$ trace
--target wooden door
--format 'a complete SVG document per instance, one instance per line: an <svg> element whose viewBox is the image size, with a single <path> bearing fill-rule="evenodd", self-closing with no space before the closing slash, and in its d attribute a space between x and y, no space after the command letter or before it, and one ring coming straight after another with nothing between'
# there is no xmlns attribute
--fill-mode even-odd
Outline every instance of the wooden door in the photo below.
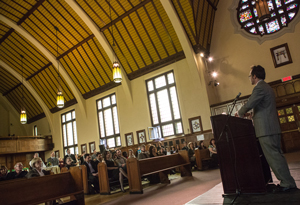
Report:
<svg viewBox="0 0 300 205"><path fill-rule="evenodd" d="M296 104L288 106L278 109L277 108L279 120L282 132L282 147L284 152L290 152L300 150L300 104Z"/></svg>

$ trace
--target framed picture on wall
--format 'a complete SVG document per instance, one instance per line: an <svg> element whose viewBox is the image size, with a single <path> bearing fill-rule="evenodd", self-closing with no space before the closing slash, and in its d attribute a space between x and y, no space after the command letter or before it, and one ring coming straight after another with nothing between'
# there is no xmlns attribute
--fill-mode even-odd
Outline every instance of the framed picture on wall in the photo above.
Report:
<svg viewBox="0 0 300 205"><path fill-rule="evenodd" d="M291 55L289 50L288 45L287 43L280 45L272 48L270 49L273 61L275 68L288 64L292 63L292 60Z"/></svg>
<svg viewBox="0 0 300 205"><path fill-rule="evenodd" d="M141 130L140 130L135 133L137 133L138 143L138 144L142 144L147 142L146 139L145 129Z"/></svg>
<svg viewBox="0 0 300 205"><path fill-rule="evenodd" d="M81 147L81 153L85 152L86 154L87 152L87 147L86 143L84 144L82 144Z"/></svg>
<svg viewBox="0 0 300 205"><path fill-rule="evenodd" d="M89 145L89 149L90 153L93 153L95 149L95 140L94 142L90 142Z"/></svg>
<svg viewBox="0 0 300 205"><path fill-rule="evenodd" d="M198 117L190 118L189 121L190 129L192 134L194 133L198 133L203 131L202 126L201 118L199 115Z"/></svg>
<svg viewBox="0 0 300 205"><path fill-rule="evenodd" d="M130 133L125 134L126 144L128 146L133 146L134 144L133 133L132 132Z"/></svg>
<svg viewBox="0 0 300 205"><path fill-rule="evenodd" d="M56 150L55 153L55 157L58 158L60 157L59 152L59 150Z"/></svg>

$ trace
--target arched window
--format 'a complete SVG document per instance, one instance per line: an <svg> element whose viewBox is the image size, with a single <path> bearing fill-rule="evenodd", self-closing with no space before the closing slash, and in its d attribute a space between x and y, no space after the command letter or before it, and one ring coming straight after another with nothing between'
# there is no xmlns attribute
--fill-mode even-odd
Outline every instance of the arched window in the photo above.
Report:
<svg viewBox="0 0 300 205"><path fill-rule="evenodd" d="M271 16L271 18L266 21L259 21L255 5L256 0L240 0L239 5L237 9L237 15L238 21L243 29L250 33L254 35L268 35L276 32L287 27L290 22L294 19L298 12L299 8L299 4L300 0L267 0L268 5Z"/></svg>

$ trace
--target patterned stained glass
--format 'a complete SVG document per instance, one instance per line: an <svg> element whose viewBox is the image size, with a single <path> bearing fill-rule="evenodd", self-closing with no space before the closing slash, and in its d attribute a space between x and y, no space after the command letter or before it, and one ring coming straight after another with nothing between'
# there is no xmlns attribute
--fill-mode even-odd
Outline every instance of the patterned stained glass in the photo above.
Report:
<svg viewBox="0 0 300 205"><path fill-rule="evenodd" d="M271 17L277 16L276 15L276 13L274 11L271 15Z"/></svg>
<svg viewBox="0 0 300 205"><path fill-rule="evenodd" d="M264 29L262 25L259 25L259 30L262 36L265 32L264 31Z"/></svg>
<svg viewBox="0 0 300 205"><path fill-rule="evenodd" d="M265 24L267 31L267 33L273 33L279 30L280 28L279 23L278 25L278 20L276 19L274 20L269 22Z"/></svg>
<svg viewBox="0 0 300 205"><path fill-rule="evenodd" d="M292 116L288 116L288 122L292 122L295 121L294 115L290 115Z"/></svg>
<svg viewBox="0 0 300 205"><path fill-rule="evenodd" d="M292 108L287 108L286 110L286 114L292 114L293 112Z"/></svg>
<svg viewBox="0 0 300 205"><path fill-rule="evenodd" d="M286 123L286 118L284 117L280 118L279 117L280 124Z"/></svg>
<svg viewBox="0 0 300 205"><path fill-rule="evenodd" d="M253 9L255 17L257 17L258 16L256 8Z"/></svg>
<svg viewBox="0 0 300 205"><path fill-rule="evenodd" d="M250 32L253 33L257 33L255 27L254 27L250 29Z"/></svg>
<svg viewBox="0 0 300 205"><path fill-rule="evenodd" d="M277 11L279 12L277 13L282 14L284 12L283 9L281 9Z"/></svg>
<svg viewBox="0 0 300 205"><path fill-rule="evenodd" d="M243 5L240 9L240 11L245 9L249 7L249 4L245 4L247 5Z"/></svg>
<svg viewBox="0 0 300 205"><path fill-rule="evenodd" d="M248 22L250 23L245 24L245 27L249 27L254 25L254 23L252 22Z"/></svg>
<svg viewBox="0 0 300 205"><path fill-rule="evenodd" d="M258 24L260 22L258 18L256 21Z"/></svg>
<svg viewBox="0 0 300 205"><path fill-rule="evenodd" d="M248 1L249 0L242 0L242 3L244 3Z"/></svg>
<svg viewBox="0 0 300 205"><path fill-rule="evenodd" d="M283 109L282 110L278 110L278 116L286 115L285 114L285 113Z"/></svg>
<svg viewBox="0 0 300 205"><path fill-rule="evenodd" d="M287 11L288 11L297 7L299 5L295 4L292 4L287 7Z"/></svg>
<svg viewBox="0 0 300 205"><path fill-rule="evenodd" d="M240 13L239 17L240 15L240 22L242 22L242 23L251 19L252 19L252 14L250 10L247 10L245 11L241 13Z"/></svg>
<svg viewBox="0 0 300 205"><path fill-rule="evenodd" d="M284 3L287 4L293 2L295 0L284 0Z"/></svg>
<svg viewBox="0 0 300 205"><path fill-rule="evenodd" d="M286 26L286 17L284 16L281 17L281 22L282 26Z"/></svg>
<svg viewBox="0 0 300 205"><path fill-rule="evenodd" d="M255 1L252 1L252 5L255 5Z"/></svg>
<svg viewBox="0 0 300 205"><path fill-rule="evenodd" d="M294 18L295 14L295 12L292 12L288 13L288 15L289 16L290 20Z"/></svg>
<svg viewBox="0 0 300 205"><path fill-rule="evenodd" d="M278 8L282 6L281 1L282 0L275 0L275 2L277 6L277 8Z"/></svg>
<svg viewBox="0 0 300 205"><path fill-rule="evenodd" d="M268 1L268 6L270 11L274 10L274 6L273 5L272 0Z"/></svg>

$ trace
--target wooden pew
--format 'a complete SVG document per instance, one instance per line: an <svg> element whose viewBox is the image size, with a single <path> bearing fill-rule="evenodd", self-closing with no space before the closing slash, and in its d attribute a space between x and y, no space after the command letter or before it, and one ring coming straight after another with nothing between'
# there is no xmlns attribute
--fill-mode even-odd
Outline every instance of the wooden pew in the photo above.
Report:
<svg viewBox="0 0 300 205"><path fill-rule="evenodd" d="M81 205L85 204L83 191L82 176L81 169L78 167L73 167L67 172L63 173L28 179L27 178L4 181L0 183L0 187L1 193L0 203L4 205L23 204L39 204L45 202L51 201L69 196L71 196L71 200L75 200L77 205Z"/></svg>
<svg viewBox="0 0 300 205"><path fill-rule="evenodd" d="M85 165L81 165L79 166L82 171L82 175L83 185L84 194L89 194L88 183L87 173L87 169ZM67 172L69 171L67 167L63 167L62 169L61 167L61 173Z"/></svg>
<svg viewBox="0 0 300 205"><path fill-rule="evenodd" d="M131 194L142 194L143 190L141 180L142 177L156 173L159 173L161 181L161 183L170 183L168 176L166 171L180 166L181 176L192 176L189 158L187 152L183 150L178 153L170 155L161 156L139 160L135 158L131 158L127 160L127 172L129 184L129 189Z"/></svg>
<svg viewBox="0 0 300 205"><path fill-rule="evenodd" d="M203 162L207 162L211 161L210 153L208 149L198 149L196 150L195 151L196 162L197 168L198 170L202 170L204 169L203 164Z"/></svg>
<svg viewBox="0 0 300 205"><path fill-rule="evenodd" d="M110 187L108 175L107 167L106 163L104 163L100 162L99 164L98 162L98 176L99 184L100 194L103 195L109 195L110 193Z"/></svg>

